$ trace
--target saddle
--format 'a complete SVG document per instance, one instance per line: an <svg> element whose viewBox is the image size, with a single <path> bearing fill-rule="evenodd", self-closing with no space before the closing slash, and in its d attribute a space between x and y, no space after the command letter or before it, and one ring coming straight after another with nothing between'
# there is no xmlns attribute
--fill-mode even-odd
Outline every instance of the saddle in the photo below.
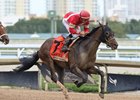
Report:
<svg viewBox="0 0 140 100"><path fill-rule="evenodd" d="M64 42L65 38L61 35L62 36L59 36L53 39L53 41L52 45L50 49L50 55L52 58L52 59L61 61L68 62L68 56L69 52L62 52L61 50L64 44ZM69 48L74 44L79 37L75 38L69 46Z"/></svg>

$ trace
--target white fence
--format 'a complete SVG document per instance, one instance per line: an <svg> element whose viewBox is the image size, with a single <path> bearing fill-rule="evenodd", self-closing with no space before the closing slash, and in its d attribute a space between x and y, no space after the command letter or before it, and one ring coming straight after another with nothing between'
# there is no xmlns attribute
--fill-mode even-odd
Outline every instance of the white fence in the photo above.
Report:
<svg viewBox="0 0 140 100"><path fill-rule="evenodd" d="M108 71L107 67L121 67L140 68L140 47L132 46L119 46L117 50L109 50L111 49L104 46L100 46L97 52L97 57L96 64L100 65L105 67L105 77L106 83L107 81L107 75ZM4 65L19 64L19 60L17 58L21 56L25 56L31 54L36 51L38 50L41 45L37 44L11 44L7 45L0 45L0 65ZM106 90L107 88L107 83L106 84ZM128 61L123 61L125 60L130 60ZM17 78L16 79L17 81Z"/></svg>
<svg viewBox="0 0 140 100"><path fill-rule="evenodd" d="M31 54L39 49L40 45L38 44L11 44L9 45L0 45L0 58L17 58L21 56L25 56L29 54Z"/></svg>
<svg viewBox="0 0 140 100"><path fill-rule="evenodd" d="M100 46L97 52L97 59L104 59L109 60L107 59L123 60L139 61L140 61L140 47L136 46L119 46L117 50L111 50L111 49L104 46ZM0 45L0 58L17 58L23 56L25 56L31 54L36 51L38 50L41 45L37 44L10 44L8 45Z"/></svg>
<svg viewBox="0 0 140 100"><path fill-rule="evenodd" d="M119 46L117 50L111 50L111 49L104 46L100 46L97 53L97 58L100 59L108 59L123 60L127 60L136 61L140 61L140 47L136 46Z"/></svg>

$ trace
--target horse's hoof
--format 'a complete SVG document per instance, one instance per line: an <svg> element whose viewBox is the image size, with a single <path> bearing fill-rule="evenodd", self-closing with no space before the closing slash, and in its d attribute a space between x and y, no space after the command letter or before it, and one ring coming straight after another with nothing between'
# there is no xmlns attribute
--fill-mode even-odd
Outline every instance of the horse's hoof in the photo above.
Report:
<svg viewBox="0 0 140 100"><path fill-rule="evenodd" d="M66 100L71 100L71 99L67 94L65 97Z"/></svg>
<svg viewBox="0 0 140 100"><path fill-rule="evenodd" d="M74 84L78 85L76 84L78 84L78 80L74 80Z"/></svg>
<svg viewBox="0 0 140 100"><path fill-rule="evenodd" d="M78 84L77 85L78 88L82 86L81 85L80 83Z"/></svg>
<svg viewBox="0 0 140 100"><path fill-rule="evenodd" d="M104 98L104 94L103 93L99 93L99 95L103 100Z"/></svg>

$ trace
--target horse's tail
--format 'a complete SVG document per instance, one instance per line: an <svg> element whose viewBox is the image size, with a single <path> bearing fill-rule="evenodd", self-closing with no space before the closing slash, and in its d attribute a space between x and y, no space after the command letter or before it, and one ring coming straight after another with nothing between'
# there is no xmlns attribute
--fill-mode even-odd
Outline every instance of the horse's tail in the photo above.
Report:
<svg viewBox="0 0 140 100"><path fill-rule="evenodd" d="M34 53L29 56L25 57L19 59L21 64L22 65L20 65L14 69L12 70L15 72L21 72L30 68L37 63L38 59L39 61L38 51Z"/></svg>

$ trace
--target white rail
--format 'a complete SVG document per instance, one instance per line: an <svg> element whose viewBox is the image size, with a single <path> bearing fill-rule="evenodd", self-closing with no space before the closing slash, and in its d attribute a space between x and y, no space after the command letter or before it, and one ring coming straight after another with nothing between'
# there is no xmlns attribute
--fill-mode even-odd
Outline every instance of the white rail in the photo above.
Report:
<svg viewBox="0 0 140 100"><path fill-rule="evenodd" d="M140 47L138 46L119 46L117 50L111 50L111 49L104 46L100 46L97 52L97 59L108 59L123 60L129 60L140 61ZM16 44L2 45L1 43L0 48L0 58L17 58L21 56L25 56L29 54L31 54L36 51L38 50L41 45L39 44Z"/></svg>
<svg viewBox="0 0 140 100"><path fill-rule="evenodd" d="M129 60L136 61L140 61L140 47L138 46L119 46L117 50L111 50L111 49L104 46L100 46L97 53L97 58L100 59L105 58L103 59L108 59L123 60Z"/></svg>

